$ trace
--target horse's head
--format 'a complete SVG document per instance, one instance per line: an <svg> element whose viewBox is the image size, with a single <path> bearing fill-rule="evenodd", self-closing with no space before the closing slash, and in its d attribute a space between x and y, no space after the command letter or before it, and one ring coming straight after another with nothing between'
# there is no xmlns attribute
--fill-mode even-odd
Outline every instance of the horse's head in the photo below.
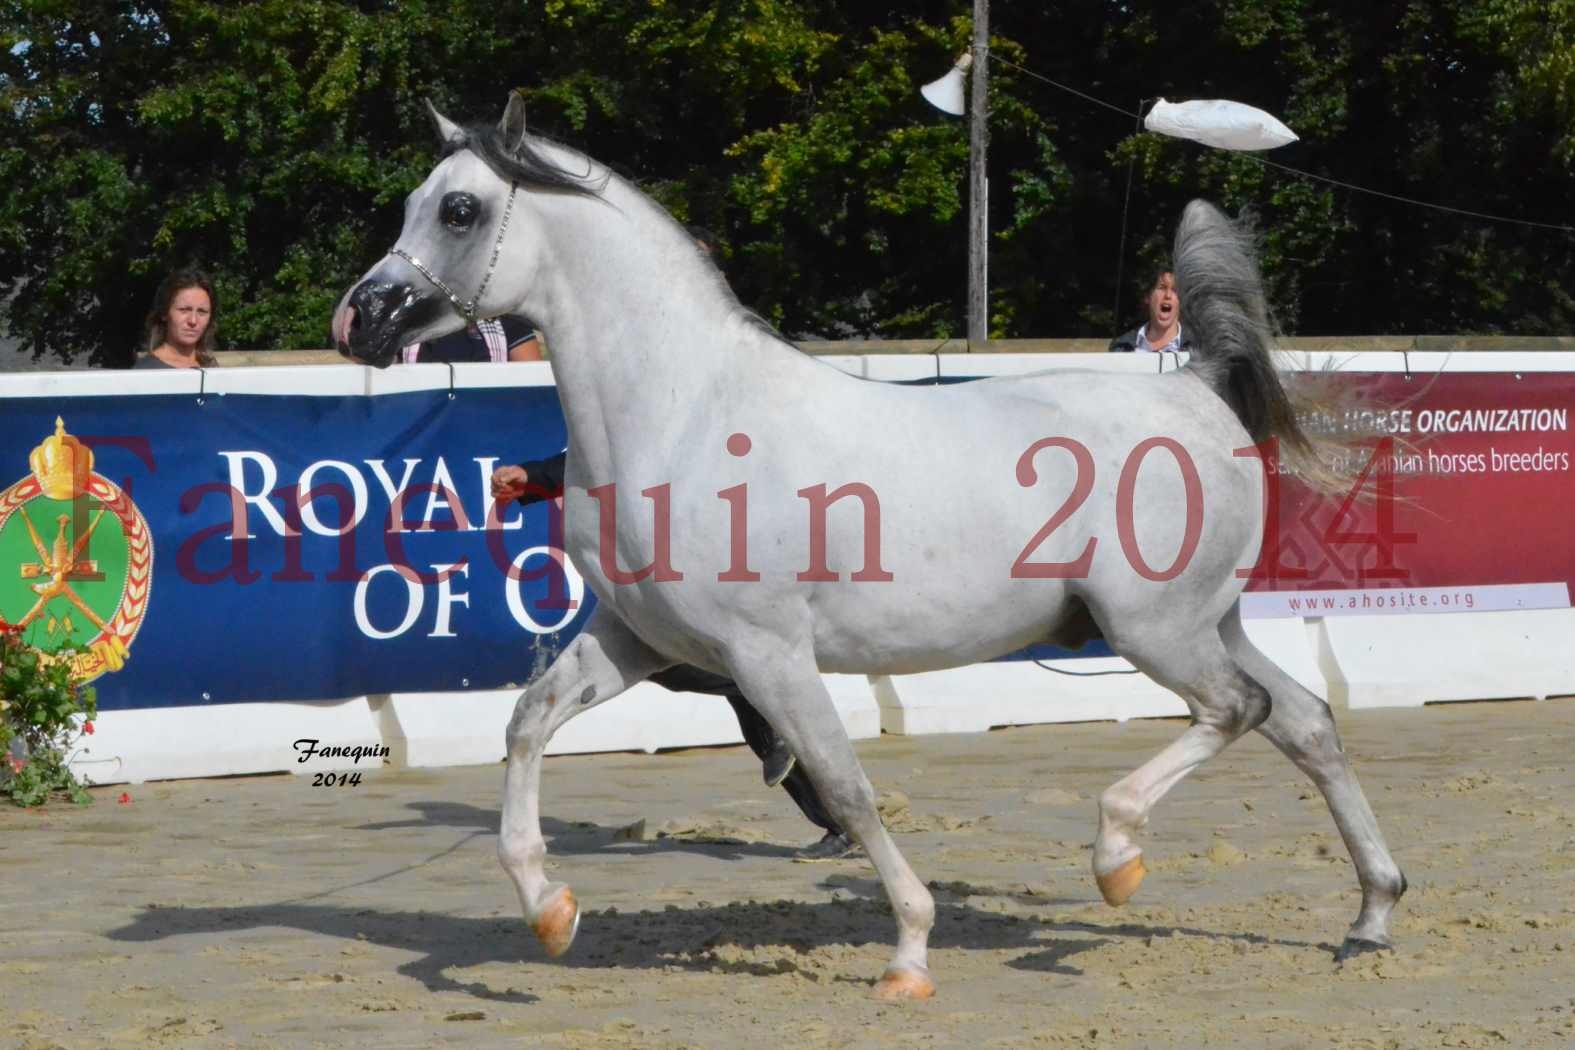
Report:
<svg viewBox="0 0 1575 1050"><path fill-rule="evenodd" d="M404 345L440 337L471 321L519 310L540 257L538 237L529 232L537 217L528 214L531 189L555 189L588 194L596 191L587 177L564 171L526 136L523 99L513 93L498 127L463 129L427 104L444 146L444 158L406 201L404 223L397 243L341 300L331 323L335 345L345 357L381 368L393 362Z"/></svg>

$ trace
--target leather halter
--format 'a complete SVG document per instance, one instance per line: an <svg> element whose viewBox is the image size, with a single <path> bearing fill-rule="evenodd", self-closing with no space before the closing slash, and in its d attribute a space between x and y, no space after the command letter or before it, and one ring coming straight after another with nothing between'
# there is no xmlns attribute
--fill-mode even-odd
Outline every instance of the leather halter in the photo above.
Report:
<svg viewBox="0 0 1575 1050"><path fill-rule="evenodd" d="M415 256L396 246L390 249L389 253L406 261L447 298L468 322L475 322L477 318L477 307L493 275L508 227L518 183L512 181L506 203L499 230L486 271L474 296L468 300L462 300L453 289Z"/></svg>

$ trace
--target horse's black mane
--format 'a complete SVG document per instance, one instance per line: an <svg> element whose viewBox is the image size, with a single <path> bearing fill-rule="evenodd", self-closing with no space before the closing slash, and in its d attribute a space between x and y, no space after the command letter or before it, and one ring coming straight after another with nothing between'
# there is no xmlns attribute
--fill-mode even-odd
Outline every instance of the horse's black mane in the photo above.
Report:
<svg viewBox="0 0 1575 1050"><path fill-rule="evenodd" d="M446 157L463 149L470 149L502 179L535 189L556 190L588 196L597 196L605 185L607 175L593 176L588 159L585 172L570 171L551 159L536 143L547 141L526 137L513 152L505 144L502 135L495 125L474 125L464 129L462 137L456 137L445 144L442 155Z"/></svg>

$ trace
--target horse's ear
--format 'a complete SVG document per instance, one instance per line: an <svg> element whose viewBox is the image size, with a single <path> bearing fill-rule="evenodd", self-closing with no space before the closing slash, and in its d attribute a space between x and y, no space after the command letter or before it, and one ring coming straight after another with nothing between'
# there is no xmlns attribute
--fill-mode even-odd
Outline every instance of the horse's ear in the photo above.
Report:
<svg viewBox="0 0 1575 1050"><path fill-rule="evenodd" d="M457 138L463 138L463 132L460 127L440 113L430 99L425 99L425 104L428 112L433 120L441 141L446 144Z"/></svg>
<svg viewBox="0 0 1575 1050"><path fill-rule="evenodd" d="M526 106L523 93L517 89L510 93L505 110L499 124L498 130L506 150L511 155L515 154L523 143L526 133Z"/></svg>

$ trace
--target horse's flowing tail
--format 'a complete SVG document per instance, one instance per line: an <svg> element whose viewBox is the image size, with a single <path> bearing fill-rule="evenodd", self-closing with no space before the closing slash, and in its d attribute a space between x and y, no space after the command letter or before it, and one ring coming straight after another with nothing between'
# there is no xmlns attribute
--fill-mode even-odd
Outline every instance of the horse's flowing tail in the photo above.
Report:
<svg viewBox="0 0 1575 1050"><path fill-rule="evenodd" d="M1183 212L1174 243L1174 270L1183 324L1190 330L1193 349L1189 368L1195 369L1236 414L1256 443L1278 438L1279 455L1303 481L1327 492L1342 488L1342 479L1318 452L1324 442L1309 435L1298 418L1301 410L1316 410L1324 407L1288 389L1273 359L1274 330L1255 253L1250 226L1232 221L1209 203L1195 199Z"/></svg>

